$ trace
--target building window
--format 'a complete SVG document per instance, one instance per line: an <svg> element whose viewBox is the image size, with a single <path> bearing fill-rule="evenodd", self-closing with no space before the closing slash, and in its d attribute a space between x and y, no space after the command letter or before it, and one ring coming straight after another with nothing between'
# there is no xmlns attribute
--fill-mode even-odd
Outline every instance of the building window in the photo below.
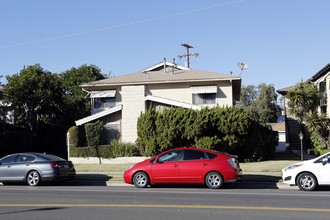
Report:
<svg viewBox="0 0 330 220"><path fill-rule="evenodd" d="M215 104L216 102L216 93L208 93L204 94L193 94L193 104L196 105L211 104Z"/></svg>
<svg viewBox="0 0 330 220"><path fill-rule="evenodd" d="M94 98L94 108L110 108L115 106L115 103L116 101L114 97L109 97L105 98Z"/></svg>

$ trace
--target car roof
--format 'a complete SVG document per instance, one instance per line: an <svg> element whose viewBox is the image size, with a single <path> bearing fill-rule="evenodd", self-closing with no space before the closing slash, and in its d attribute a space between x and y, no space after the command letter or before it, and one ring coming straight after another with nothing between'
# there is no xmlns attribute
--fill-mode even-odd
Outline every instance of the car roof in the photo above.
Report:
<svg viewBox="0 0 330 220"><path fill-rule="evenodd" d="M186 147L183 147L179 148L175 148L159 153L161 154L169 151L176 150L198 150L207 152L212 153L221 154L229 156L234 156L236 155L232 155L225 152L221 152L219 151L206 149L202 148Z"/></svg>

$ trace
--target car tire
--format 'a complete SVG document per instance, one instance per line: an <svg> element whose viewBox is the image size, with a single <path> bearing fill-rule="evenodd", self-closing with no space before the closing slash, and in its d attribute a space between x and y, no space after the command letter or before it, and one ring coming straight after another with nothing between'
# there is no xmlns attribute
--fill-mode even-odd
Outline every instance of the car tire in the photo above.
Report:
<svg viewBox="0 0 330 220"><path fill-rule="evenodd" d="M41 181L40 174L36 171L31 171L27 174L26 181L29 186L35 186L39 185Z"/></svg>
<svg viewBox="0 0 330 220"><path fill-rule="evenodd" d="M317 179L316 178L312 173L304 172L305 173L301 173L297 178L297 184L300 189L304 191L311 191L316 189L318 185Z"/></svg>
<svg viewBox="0 0 330 220"><path fill-rule="evenodd" d="M216 189L221 188L224 182L223 179L222 175L218 172L211 172L207 174L205 178L205 183L207 186L208 187L212 189Z"/></svg>
<svg viewBox="0 0 330 220"><path fill-rule="evenodd" d="M149 176L144 172L137 172L133 177L133 181L134 185L138 188L144 188L148 186L149 182Z"/></svg>

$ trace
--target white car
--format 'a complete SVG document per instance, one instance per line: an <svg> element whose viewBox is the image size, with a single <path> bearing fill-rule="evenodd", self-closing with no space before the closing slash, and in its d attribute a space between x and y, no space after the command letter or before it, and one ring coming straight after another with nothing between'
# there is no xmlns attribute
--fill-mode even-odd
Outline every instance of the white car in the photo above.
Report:
<svg viewBox="0 0 330 220"><path fill-rule="evenodd" d="M302 190L306 191L310 191L316 189L320 185L330 185L330 152L311 160L306 161L297 163L289 166L283 169L282 172L283 183L293 185L297 185Z"/></svg>

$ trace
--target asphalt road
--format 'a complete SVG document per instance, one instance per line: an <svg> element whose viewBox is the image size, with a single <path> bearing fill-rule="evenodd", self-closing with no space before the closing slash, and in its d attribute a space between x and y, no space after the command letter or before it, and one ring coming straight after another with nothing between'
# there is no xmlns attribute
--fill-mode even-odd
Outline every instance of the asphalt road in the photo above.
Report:
<svg viewBox="0 0 330 220"><path fill-rule="evenodd" d="M155 188L138 189L131 186L127 187L81 186L49 186L30 187L23 185L17 186L0 186L0 220L13 219L86 219L113 219L117 220L126 219L155 219L159 220L166 219L187 219L191 220L198 219L302 219L329 219L330 211L330 192L329 188L313 192L304 192L294 188L290 190L270 189L239 189L229 186L219 190L213 190L200 186L189 185L185 186L162 186Z"/></svg>

